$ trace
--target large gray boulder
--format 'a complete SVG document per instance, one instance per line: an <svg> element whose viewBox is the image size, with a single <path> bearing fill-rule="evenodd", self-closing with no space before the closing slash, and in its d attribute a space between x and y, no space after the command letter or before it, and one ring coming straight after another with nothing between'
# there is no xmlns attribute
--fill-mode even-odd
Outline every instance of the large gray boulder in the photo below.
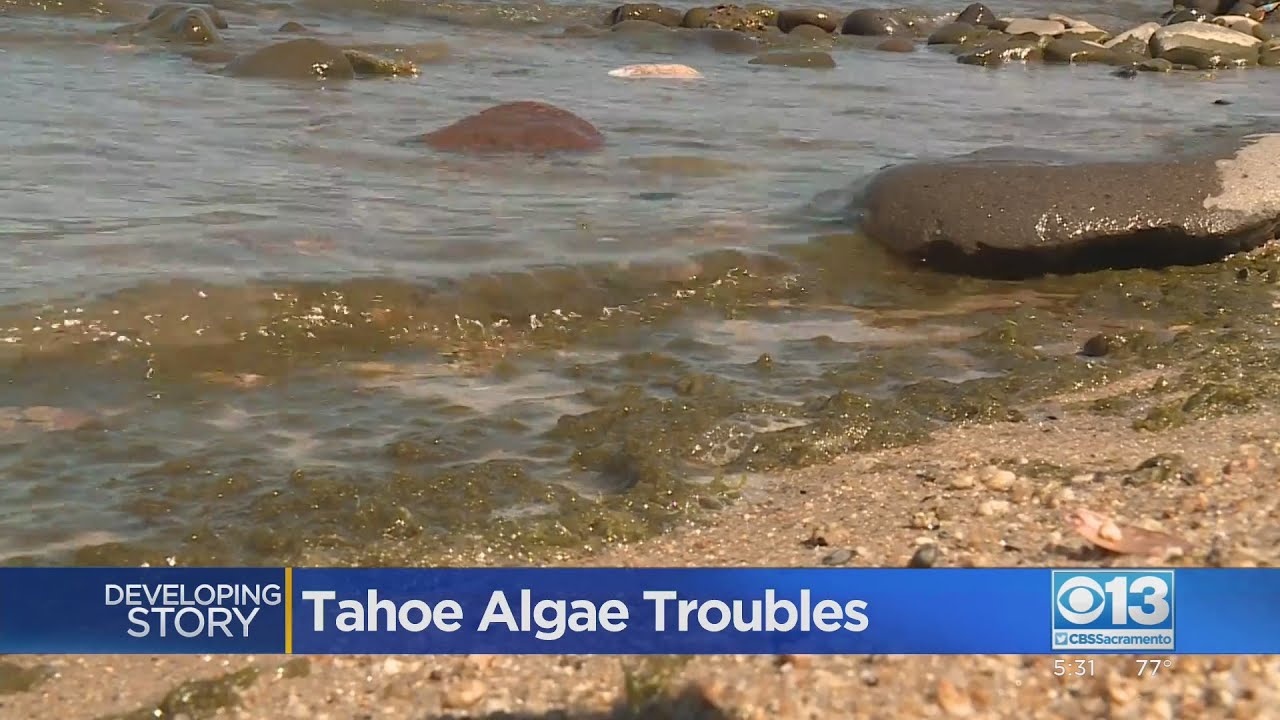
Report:
<svg viewBox="0 0 1280 720"><path fill-rule="evenodd" d="M1230 28L1204 22L1184 22L1160 28L1152 33L1150 40L1150 54L1154 57L1205 68L1241 64L1256 64L1258 58L1261 41L1255 36Z"/></svg>
<svg viewBox="0 0 1280 720"><path fill-rule="evenodd" d="M1211 262L1237 251L1254 248L1275 237L1280 217L1280 134L1264 134L1230 141L1193 155L1146 160L1100 161L1058 157L1044 159L995 157L978 154L937 162L919 162L890 167L871 178L854 208L866 235L902 256L942 270L1008 278L1124 267L1156 267Z"/></svg>

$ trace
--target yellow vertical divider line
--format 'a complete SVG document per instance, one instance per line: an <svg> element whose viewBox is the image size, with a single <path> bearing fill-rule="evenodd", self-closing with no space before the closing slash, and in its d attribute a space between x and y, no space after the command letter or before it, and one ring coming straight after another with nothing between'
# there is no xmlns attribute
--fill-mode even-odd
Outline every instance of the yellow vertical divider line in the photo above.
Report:
<svg viewBox="0 0 1280 720"><path fill-rule="evenodd" d="M292 588L292 567L284 567L284 608L285 616L284 620L285 624L284 635L284 650L285 654L293 654L293 627Z"/></svg>

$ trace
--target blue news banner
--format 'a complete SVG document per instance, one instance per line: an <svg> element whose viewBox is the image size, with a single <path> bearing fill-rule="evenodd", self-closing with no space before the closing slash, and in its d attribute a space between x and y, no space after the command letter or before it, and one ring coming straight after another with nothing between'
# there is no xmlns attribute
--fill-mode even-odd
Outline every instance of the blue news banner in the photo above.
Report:
<svg viewBox="0 0 1280 720"><path fill-rule="evenodd" d="M1261 569L1100 570L998 569L572 569L0 568L0 653L463 654L1035 654L1064 653L1193 654L1280 654L1280 571Z"/></svg>

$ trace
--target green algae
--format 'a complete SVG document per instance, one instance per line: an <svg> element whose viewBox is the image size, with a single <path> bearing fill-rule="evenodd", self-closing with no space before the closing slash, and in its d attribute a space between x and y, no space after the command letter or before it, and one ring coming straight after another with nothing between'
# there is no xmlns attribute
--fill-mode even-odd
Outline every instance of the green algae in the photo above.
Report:
<svg viewBox="0 0 1280 720"><path fill-rule="evenodd" d="M54 675L54 670L48 665L23 666L12 662L0 660L0 696L30 691Z"/></svg>
<svg viewBox="0 0 1280 720"><path fill-rule="evenodd" d="M109 484L128 514L182 529L170 542L106 543L79 549L69 561L94 565L178 564L427 564L530 563L645 538L734 503L745 475L805 467L840 455L926 442L937 429L965 423L1025 422L1037 404L1056 395L1097 390L1137 373L1159 372L1157 382L1065 408L1128 418L1152 432L1259 407L1280 387L1280 353L1274 352L1276 256L1263 251L1205 267L1106 272L1006 284L920 272L851 257L847 240L833 237L769 258L719 251L699 258L697 275L671 277L554 269L541 276L516 274L428 288L392 283L295 284L277 290L207 290L222 301L217 319L196 301L173 300L181 312L205 312L200 345L156 319L143 354L127 343L115 349L118 363L149 357L155 391L187 402L243 397L237 389L215 391L182 379L198 371L262 373L289 379L248 396L312 403L296 412L331 413L350 382L378 373L343 370L346 362L430 356L432 372L497 384L548 373L581 388L544 428L529 417L476 411L457 400L405 405L396 427L356 464L280 469L250 452L236 459L140 446L163 460ZM769 322L785 329L788 314L832 313L908 339L868 346L816 332L745 352L686 330L691 322ZM66 361L68 374L102 349L55 345L20 362L32 373ZM151 303L136 290L116 296L105 308L144 311ZM934 339L918 329L936 325L965 329ZM599 361L572 354L581 348L613 352ZM1094 353L1079 352L1095 336ZM359 426L341 431L361 439Z"/></svg>
<svg viewBox="0 0 1280 720"><path fill-rule="evenodd" d="M214 678L185 681L171 690L155 705L120 714L101 716L97 720L151 720L184 717L190 720L203 720L214 717L220 712L240 705L240 693L258 680L259 670L255 667L249 667Z"/></svg>

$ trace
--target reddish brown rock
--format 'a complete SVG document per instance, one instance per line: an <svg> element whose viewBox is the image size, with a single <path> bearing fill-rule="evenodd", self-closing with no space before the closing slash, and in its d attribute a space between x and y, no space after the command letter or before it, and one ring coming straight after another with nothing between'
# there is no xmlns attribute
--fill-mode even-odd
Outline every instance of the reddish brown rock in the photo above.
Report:
<svg viewBox="0 0 1280 720"><path fill-rule="evenodd" d="M420 137L421 141L434 149L451 152L521 152L528 153L581 152L599 149L604 143L604 137L592 124L570 112L545 103L530 101L519 101L499 105L463 119L453 124Z"/></svg>

